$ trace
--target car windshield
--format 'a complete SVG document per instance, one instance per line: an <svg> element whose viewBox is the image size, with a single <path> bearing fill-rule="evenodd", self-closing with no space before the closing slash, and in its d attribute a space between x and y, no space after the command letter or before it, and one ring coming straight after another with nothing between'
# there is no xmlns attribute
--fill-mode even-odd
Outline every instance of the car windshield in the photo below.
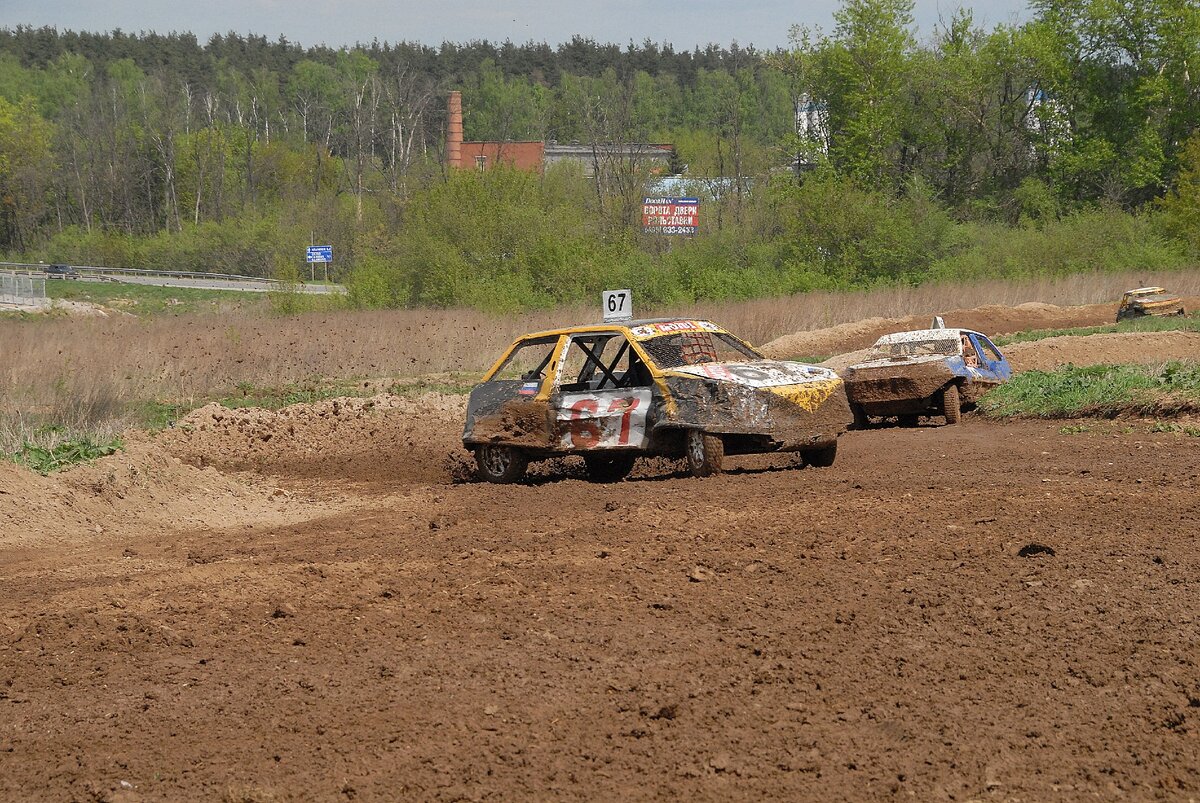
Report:
<svg viewBox="0 0 1200 803"><path fill-rule="evenodd" d="M641 342L643 346L658 366L663 369L677 368L706 363L731 363L762 360L763 356L728 334L722 333L692 331L663 334Z"/></svg>
<svg viewBox="0 0 1200 803"><path fill-rule="evenodd" d="M888 343L877 343L873 348L870 354L870 359L886 359L916 356L953 356L959 354L959 340L949 338L937 338L935 339L907 340Z"/></svg>

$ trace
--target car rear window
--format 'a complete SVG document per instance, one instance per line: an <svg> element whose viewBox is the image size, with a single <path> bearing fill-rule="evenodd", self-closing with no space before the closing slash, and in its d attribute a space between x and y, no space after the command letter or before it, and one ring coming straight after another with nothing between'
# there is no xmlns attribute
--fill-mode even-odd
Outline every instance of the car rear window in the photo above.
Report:
<svg viewBox="0 0 1200 803"><path fill-rule="evenodd" d="M763 356L728 334L692 331L665 334L642 341L642 345L661 369L668 369L706 363L731 363L763 360Z"/></svg>

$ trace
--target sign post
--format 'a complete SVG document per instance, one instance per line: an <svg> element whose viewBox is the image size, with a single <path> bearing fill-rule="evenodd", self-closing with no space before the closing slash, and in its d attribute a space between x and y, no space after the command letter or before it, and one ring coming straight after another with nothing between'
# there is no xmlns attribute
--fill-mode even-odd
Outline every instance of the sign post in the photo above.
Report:
<svg viewBox="0 0 1200 803"><path fill-rule="evenodd" d="M620 290L607 290L602 292L603 323L632 320L632 292L629 288Z"/></svg>
<svg viewBox="0 0 1200 803"><path fill-rule="evenodd" d="M310 275L315 281L315 263L324 263L325 280L328 281L328 265L332 262L333 256L333 250L331 245L313 245L306 248L306 260L310 265Z"/></svg>

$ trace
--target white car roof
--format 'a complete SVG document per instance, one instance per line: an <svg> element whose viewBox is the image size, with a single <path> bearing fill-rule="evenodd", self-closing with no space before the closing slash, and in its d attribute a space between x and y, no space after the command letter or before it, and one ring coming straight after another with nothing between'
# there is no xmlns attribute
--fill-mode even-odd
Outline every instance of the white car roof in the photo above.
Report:
<svg viewBox="0 0 1200 803"><path fill-rule="evenodd" d="M877 340L875 345L887 345L906 342L915 342L935 340L957 340L964 334L980 334L972 330L953 328L942 328L940 329L930 329L901 332L884 335Z"/></svg>

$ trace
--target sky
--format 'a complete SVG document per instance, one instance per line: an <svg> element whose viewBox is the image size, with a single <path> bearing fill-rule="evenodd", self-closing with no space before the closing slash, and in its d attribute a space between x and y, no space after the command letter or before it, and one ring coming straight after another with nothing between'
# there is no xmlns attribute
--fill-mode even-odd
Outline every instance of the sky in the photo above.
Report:
<svg viewBox="0 0 1200 803"><path fill-rule="evenodd" d="M202 44L214 33L257 34L275 40L281 35L304 46L325 45L340 47L377 39L382 42L415 41L430 45L477 40L562 43L577 34L600 42L641 43L646 39L688 50L711 43L727 46L733 42L766 50L788 46L788 30L794 23L831 30L838 0L787 2L780 0L489 0L456 0L452 4L429 0L79 0L0 0L0 27L51 26L66 31L193 32ZM1028 19L1025 0L915 0L914 16L919 38L926 41L941 15L947 18L960 5L973 9L976 21L986 27Z"/></svg>

